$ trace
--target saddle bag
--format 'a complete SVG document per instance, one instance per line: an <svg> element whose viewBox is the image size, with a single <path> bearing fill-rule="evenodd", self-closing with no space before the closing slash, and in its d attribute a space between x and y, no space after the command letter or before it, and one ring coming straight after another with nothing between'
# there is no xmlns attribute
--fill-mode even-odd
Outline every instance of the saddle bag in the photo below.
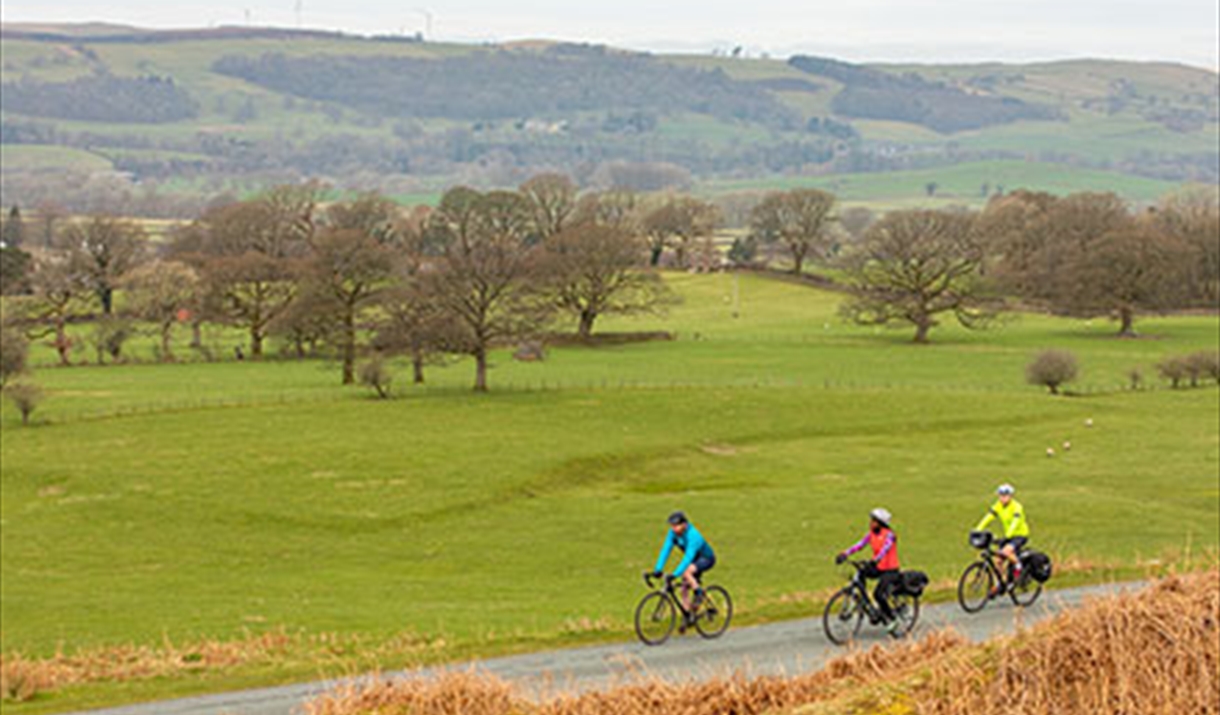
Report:
<svg viewBox="0 0 1220 715"><path fill-rule="evenodd" d="M1046 554L1035 551L1030 551L1024 558L1024 568L1029 569L1030 576L1036 581L1040 583L1045 583L1051 578L1053 569L1051 559Z"/></svg>
<svg viewBox="0 0 1220 715"><path fill-rule="evenodd" d="M924 590L929 583L929 579L926 573L918 571L902 571L900 574L898 589L901 594L917 597L922 596Z"/></svg>

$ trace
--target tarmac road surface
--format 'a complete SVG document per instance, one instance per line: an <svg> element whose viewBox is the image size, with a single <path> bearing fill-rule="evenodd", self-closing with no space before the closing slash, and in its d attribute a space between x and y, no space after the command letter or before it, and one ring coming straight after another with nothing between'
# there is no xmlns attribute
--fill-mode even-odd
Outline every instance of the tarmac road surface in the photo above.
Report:
<svg viewBox="0 0 1220 715"><path fill-rule="evenodd" d="M820 617L731 629L718 640L708 641L695 635L677 636L660 647L648 647L636 642L592 646L491 659L416 671L385 673L383 677L424 677L448 670L475 670L495 675L536 694L604 688L629 681L641 674L677 682L727 675L740 671L752 676L814 671L846 650L830 643L824 636ZM979 614L968 615L955 602L925 606L914 635L948 626L976 642L1013 631L1020 623L1031 624L1081 604L1086 598L1140 589L1143 583L1127 583L1048 591L1031 609L1017 609L1006 599L995 601ZM302 712L302 704L345 681L331 680L200 696L90 711L90 715L295 715ZM862 647L893 642L881 630L864 625L859 642Z"/></svg>

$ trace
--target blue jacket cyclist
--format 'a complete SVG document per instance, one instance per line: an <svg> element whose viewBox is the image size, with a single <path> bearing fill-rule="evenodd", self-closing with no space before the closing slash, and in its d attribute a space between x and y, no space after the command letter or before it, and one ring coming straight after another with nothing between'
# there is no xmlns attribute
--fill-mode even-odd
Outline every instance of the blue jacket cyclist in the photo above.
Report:
<svg viewBox="0 0 1220 715"><path fill-rule="evenodd" d="M701 575L715 566L716 558L713 549L698 530L689 521L683 512L677 511L668 517L669 530L661 550L653 574L654 578L661 576L675 546L683 554L683 558L672 574L672 578L682 578L681 598L688 613L692 613L703 600L704 594L700 581ZM695 600L690 600L693 591Z"/></svg>

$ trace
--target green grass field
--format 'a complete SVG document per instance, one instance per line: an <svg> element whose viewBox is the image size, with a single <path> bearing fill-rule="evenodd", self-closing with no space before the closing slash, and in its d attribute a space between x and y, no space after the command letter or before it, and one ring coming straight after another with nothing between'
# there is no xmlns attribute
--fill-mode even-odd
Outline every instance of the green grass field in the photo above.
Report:
<svg viewBox="0 0 1220 715"><path fill-rule="evenodd" d="M1127 392L1119 389L1128 368L1220 342L1217 316L1150 318L1137 323L1145 339L1117 341L1111 324L1024 316L985 334L939 328L930 347L911 346L908 334L850 327L836 319L837 295L760 277L670 275L685 302L665 317L607 322L604 329L675 329L678 341L615 348L554 350L543 364L520 364L498 354L489 396L471 395L468 363L431 370L426 390L402 385L398 400L374 401L362 389L338 387L338 368L321 361L38 369L36 378L50 393L38 426L23 428L9 405L0 410L0 540L1 651L46 656L61 648L240 636L272 629L358 635L372 645L406 632L445 641L428 659L630 637L630 615L672 509L687 509L721 556L714 576L736 595L744 622L809 614L812 604L791 596L824 590L843 579L830 558L863 531L868 508L881 504L895 512L904 562L942 581L953 578L972 555L964 540L1000 480L1017 483L1039 546L1101 569L1074 578L1097 578L1184 550L1214 550L1220 540L1220 406L1216 388ZM325 664L293 664L135 683L86 685L4 710L27 713L334 674ZM1022 368L1032 353L1047 346L1072 349L1082 362L1081 397L1053 398L1022 382ZM1074 446L1050 460L1044 451L1067 440ZM740 316L732 317L733 281L738 281Z"/></svg>

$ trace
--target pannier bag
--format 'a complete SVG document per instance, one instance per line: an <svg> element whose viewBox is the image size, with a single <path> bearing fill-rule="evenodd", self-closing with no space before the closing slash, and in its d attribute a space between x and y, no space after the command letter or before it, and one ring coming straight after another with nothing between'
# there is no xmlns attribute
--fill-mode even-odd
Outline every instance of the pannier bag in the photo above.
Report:
<svg viewBox="0 0 1220 715"><path fill-rule="evenodd" d="M1040 552L1032 551L1025 557L1025 568L1029 569L1029 573L1033 579L1040 583L1045 583L1051 578L1052 572L1052 563L1050 558L1045 554Z"/></svg>
<svg viewBox="0 0 1220 715"><path fill-rule="evenodd" d="M917 597L921 596L929 581L928 577L924 572L916 571L902 571L900 575L900 580L899 589L903 594Z"/></svg>

